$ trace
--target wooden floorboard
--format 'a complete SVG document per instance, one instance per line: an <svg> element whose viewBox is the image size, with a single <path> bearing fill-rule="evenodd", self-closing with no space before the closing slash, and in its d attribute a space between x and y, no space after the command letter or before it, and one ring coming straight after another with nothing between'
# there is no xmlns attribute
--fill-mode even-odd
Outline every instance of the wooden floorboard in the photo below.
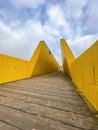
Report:
<svg viewBox="0 0 98 130"><path fill-rule="evenodd" d="M57 73L57 74L42 76L37 77L18 81L4 84L0 85L0 130L30 130L34 129L39 130L98 130L98 120L96 117L95 119L96 112L90 109L90 108L79 93L76 88L73 84L67 77L65 78L61 73Z"/></svg>

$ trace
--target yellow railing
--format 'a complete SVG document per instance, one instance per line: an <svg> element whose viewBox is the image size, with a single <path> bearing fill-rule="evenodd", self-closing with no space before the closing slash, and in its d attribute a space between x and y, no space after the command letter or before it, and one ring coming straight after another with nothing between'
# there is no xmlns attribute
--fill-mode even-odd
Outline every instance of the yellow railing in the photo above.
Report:
<svg viewBox="0 0 98 130"><path fill-rule="evenodd" d="M79 89L88 100L98 112L98 41L96 41L93 45L80 56L71 64L72 78L74 82Z"/></svg>
<svg viewBox="0 0 98 130"><path fill-rule="evenodd" d="M60 69L59 65L56 60L54 56L51 54L49 49L45 43L44 41L41 41L38 46L36 50L35 51L35 52L30 61L28 61L12 57L0 54L0 84L7 82L13 81L26 78L31 77L37 75L45 74L60 71Z"/></svg>
<svg viewBox="0 0 98 130"><path fill-rule="evenodd" d="M75 84L86 98L89 102L95 109L97 112L98 110L98 41L96 41L92 46L76 59L71 62L70 63L70 67L69 67L72 77L72 79ZM66 63L66 60L68 65L67 57L62 55L63 62L65 61ZM63 48L64 46L63 51L64 51L63 54L66 54L67 52L67 51L64 45ZM70 56L69 57L70 59Z"/></svg>
<svg viewBox="0 0 98 130"><path fill-rule="evenodd" d="M67 43L64 39L60 39L61 47L62 56L62 60L63 70L66 75L71 79L72 79L72 76L70 67L71 63L75 60L75 58L69 47Z"/></svg>

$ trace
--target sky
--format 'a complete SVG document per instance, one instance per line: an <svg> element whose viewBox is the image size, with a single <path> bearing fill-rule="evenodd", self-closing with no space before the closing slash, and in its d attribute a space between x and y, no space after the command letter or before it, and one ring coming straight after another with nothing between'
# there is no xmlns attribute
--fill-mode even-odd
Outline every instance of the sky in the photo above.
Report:
<svg viewBox="0 0 98 130"><path fill-rule="evenodd" d="M68 44L72 50L73 54L77 57L80 55L98 39L98 6L98 0L0 0L0 53L28 60L32 57L33 53L39 42L40 41L44 39L51 51L61 65L61 57L60 42L60 38L65 38L68 43Z"/></svg>

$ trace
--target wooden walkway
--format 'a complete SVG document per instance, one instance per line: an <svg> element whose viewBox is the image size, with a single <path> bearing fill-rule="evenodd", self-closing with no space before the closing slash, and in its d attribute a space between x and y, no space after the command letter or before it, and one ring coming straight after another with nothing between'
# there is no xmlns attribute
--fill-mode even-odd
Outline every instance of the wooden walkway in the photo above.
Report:
<svg viewBox="0 0 98 130"><path fill-rule="evenodd" d="M94 117L96 113L90 109L86 103L76 90L76 88L69 79L62 77L64 76L60 73L57 74L49 75L32 78L18 81L0 85L0 130L98 130L98 119Z"/></svg>

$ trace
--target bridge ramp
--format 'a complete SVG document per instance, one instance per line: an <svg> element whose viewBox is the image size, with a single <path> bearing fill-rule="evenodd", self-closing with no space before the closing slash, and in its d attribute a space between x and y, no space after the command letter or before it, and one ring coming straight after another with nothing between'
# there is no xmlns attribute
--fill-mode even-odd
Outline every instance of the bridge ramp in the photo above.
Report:
<svg viewBox="0 0 98 130"><path fill-rule="evenodd" d="M91 109L81 96L74 85L73 84L67 77L64 77L62 73L55 73L53 74L35 77L18 81L8 83L0 85L0 130L34 130L32 129L41 130L98 130L98 120L96 117L95 119L96 112L91 110Z"/></svg>

